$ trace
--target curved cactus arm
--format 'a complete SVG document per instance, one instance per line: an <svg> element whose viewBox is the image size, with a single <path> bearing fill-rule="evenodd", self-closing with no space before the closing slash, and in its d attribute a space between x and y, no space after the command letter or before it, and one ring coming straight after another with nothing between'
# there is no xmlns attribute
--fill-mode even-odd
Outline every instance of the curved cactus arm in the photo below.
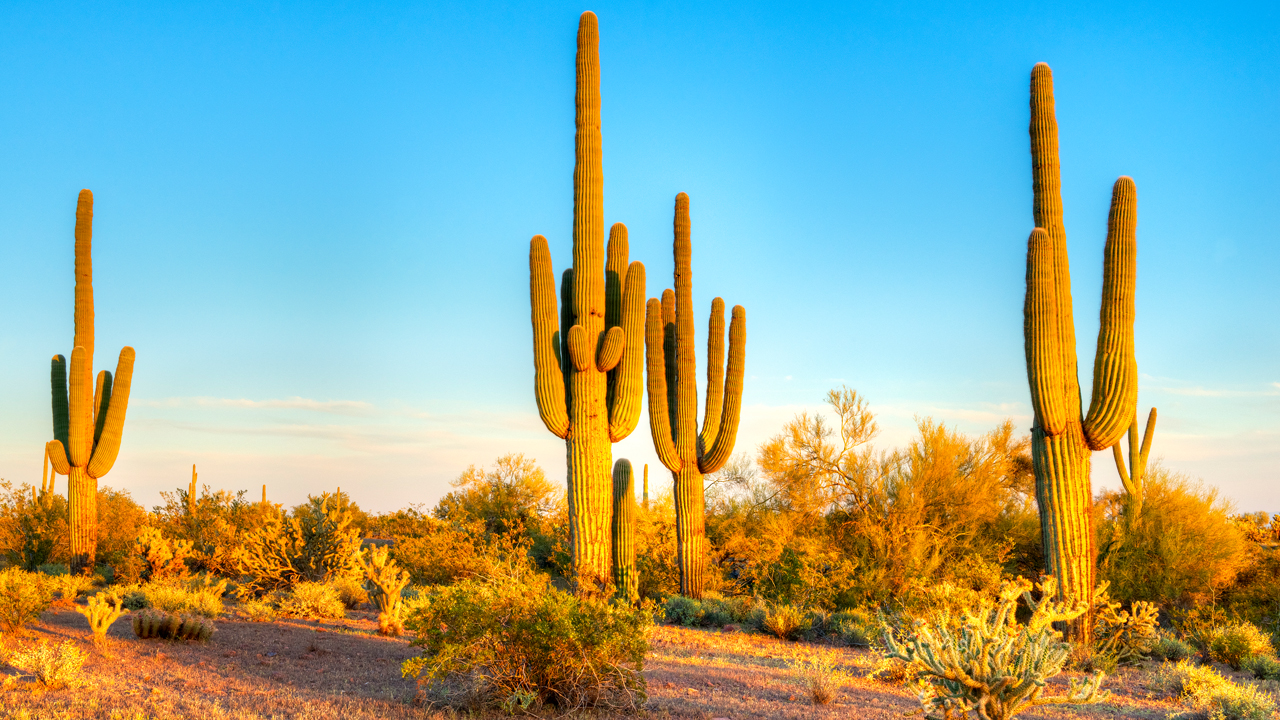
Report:
<svg viewBox="0 0 1280 720"><path fill-rule="evenodd" d="M1139 453L1139 463L1138 465L1141 469L1140 475L1145 476L1145 472L1148 462L1151 445L1153 439L1157 417L1157 409L1153 406L1149 412L1148 419L1143 434L1141 446Z"/></svg>
<svg viewBox="0 0 1280 720"><path fill-rule="evenodd" d="M585 372L594 366L591 344L588 340L586 330L580 325L575 325L568 329L567 345L572 366L579 372Z"/></svg>
<svg viewBox="0 0 1280 720"><path fill-rule="evenodd" d="M643 381L645 326L645 293L646 277L644 265L637 261L631 263L627 271L621 311L621 327L626 336L624 352L619 365L612 371L610 387L609 410L610 414L609 433L611 442L617 442L629 436L638 425L644 389Z"/></svg>
<svg viewBox="0 0 1280 720"><path fill-rule="evenodd" d="M112 375L108 370L103 370L98 374L93 403L94 413L94 445L99 442L106 417L106 411L109 406L112 392Z"/></svg>
<svg viewBox="0 0 1280 720"><path fill-rule="evenodd" d="M604 372L612 371L623 357L626 339L623 328L615 326L601 334L597 352L595 365L597 370Z"/></svg>
<svg viewBox="0 0 1280 720"><path fill-rule="evenodd" d="M1057 435L1065 430L1067 423L1066 402L1061 390L1064 384L1060 343L1058 311L1061 305L1058 301L1054 279L1052 241L1044 228L1035 228L1028 239L1027 280L1026 298L1024 308L1024 330L1027 371L1036 423L1047 435Z"/></svg>
<svg viewBox="0 0 1280 720"><path fill-rule="evenodd" d="M1133 338L1136 265L1136 188L1131 178L1121 177L1114 183L1105 254L1104 281L1091 404L1083 426L1086 442L1092 450L1103 450L1119 442L1135 414L1138 387L1137 368L1134 356Z"/></svg>
<svg viewBox="0 0 1280 720"><path fill-rule="evenodd" d="M69 426L67 451L71 464L78 467L86 466L91 457L93 446L93 418L91 374L88 364L88 353L84 347L76 346L73 350L70 365L69 388Z"/></svg>
<svg viewBox="0 0 1280 720"><path fill-rule="evenodd" d="M731 456L736 440L741 411L741 401L745 369L745 309L739 305L733 308L729 334L729 360L724 388L723 408L720 414L720 425L714 445L699 461L700 470L704 473L711 473L720 470Z"/></svg>
<svg viewBox="0 0 1280 720"><path fill-rule="evenodd" d="M683 462L677 452L672 436L671 424L668 417L668 393L664 341L664 314L662 304L656 299L649 299L646 308L646 344L650 430L659 459L671 472L679 472L683 466Z"/></svg>
<svg viewBox="0 0 1280 720"><path fill-rule="evenodd" d="M560 329L557 350L565 386L564 392L566 412L572 405L572 392L573 376L576 371L570 358L568 338L570 328L575 324L573 312L573 292L574 272L572 267L564 270L561 277Z"/></svg>
<svg viewBox="0 0 1280 720"><path fill-rule="evenodd" d="M707 356L707 390L702 429L699 438L699 453L708 452L715 443L718 434L722 409L724 386L724 304L723 298L717 297L713 299L708 325Z"/></svg>
<svg viewBox="0 0 1280 720"><path fill-rule="evenodd" d="M63 443L58 440L51 440L46 445L46 452L53 470L56 474L69 475L71 468Z"/></svg>
<svg viewBox="0 0 1280 720"><path fill-rule="evenodd" d="M132 374L135 360L135 350L127 345L122 350L119 357L114 382L111 393L111 401L106 410L106 419L103 427L101 439L94 450L86 472L92 477L99 478L108 473L114 464L120 448L131 385Z"/></svg>
<svg viewBox="0 0 1280 720"><path fill-rule="evenodd" d="M69 416L67 374L67 362L63 355L57 354L51 358L51 389L53 432L54 438L64 445L68 444L69 424Z"/></svg>
<svg viewBox="0 0 1280 720"><path fill-rule="evenodd" d="M661 299L663 338L663 356L667 398L667 414L673 437L675 436L678 417L678 400L676 395L678 386L678 368L676 350L678 343L676 313L676 298L675 291L669 288L664 290Z"/></svg>
<svg viewBox="0 0 1280 720"><path fill-rule="evenodd" d="M1119 477L1126 492L1132 496L1138 494L1128 470L1125 465L1125 458L1119 442L1112 446L1113 456ZM1129 435L1131 458L1134 445L1134 439L1136 435L1136 421L1130 426Z"/></svg>
<svg viewBox="0 0 1280 720"><path fill-rule="evenodd" d="M549 431L563 439L568 433L569 423L565 398L565 382L557 351L559 336L554 277L551 258L545 237L536 234L530 242L530 285L534 351L535 379L535 395L540 416Z"/></svg>

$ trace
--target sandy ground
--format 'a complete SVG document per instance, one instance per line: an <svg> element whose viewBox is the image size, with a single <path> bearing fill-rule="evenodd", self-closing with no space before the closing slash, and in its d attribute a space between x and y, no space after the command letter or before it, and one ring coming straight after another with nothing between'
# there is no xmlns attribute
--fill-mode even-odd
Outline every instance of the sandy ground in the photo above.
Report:
<svg viewBox="0 0 1280 720"><path fill-rule="evenodd" d="M90 652L81 688L47 691L27 677L2 694L3 718L117 718L121 720L185 718L287 718L328 719L481 717L416 705L417 684L399 677L400 662L417 654L405 639L380 638L372 614L352 613L343 621L284 620L274 623L255 623L224 619L208 645L135 639L127 615L112 627L107 657L90 644L86 620L71 609L46 612L19 642L73 639ZM652 652L646 667L650 698L642 717L746 720L760 718L899 718L919 707L910 689L867 677L877 664L877 656L866 650L791 643L756 634L698 630L660 626L654 631ZM1177 706L1147 689L1151 668L1122 670L1106 682L1113 696L1099 705L1039 708L1019 716L1029 718L1166 718ZM829 706L815 706L792 676L787 664L796 652L832 652L852 679ZM0 675L18 675L14 668L0 664ZM1065 687L1065 677L1054 680L1054 689Z"/></svg>

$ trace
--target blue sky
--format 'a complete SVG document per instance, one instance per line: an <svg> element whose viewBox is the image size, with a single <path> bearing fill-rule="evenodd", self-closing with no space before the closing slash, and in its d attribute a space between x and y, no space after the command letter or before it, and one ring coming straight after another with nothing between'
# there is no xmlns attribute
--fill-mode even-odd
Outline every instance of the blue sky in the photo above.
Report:
<svg viewBox="0 0 1280 720"><path fill-rule="evenodd" d="M573 64L578 13L590 8L600 16L606 221L628 223L633 257L647 263L650 295L671 284L671 208L677 191L691 195L698 330L714 295L748 308L748 373L740 450L751 452L797 411L819 407L826 389L847 382L879 411L886 447L909 440L915 416L930 415L975 434L1010 416L1024 430L1031 424L1020 331L1026 238L1032 226L1027 91L1030 67L1042 59L1054 67L1082 383L1089 388L1109 187L1119 174L1134 176L1139 191L1137 340L1142 414L1154 403L1161 413L1153 455L1220 488L1244 509L1280 510L1280 353L1277 225L1280 183L1279 13L1274 5L1062 3L914 4L604 3L589 7L545 2L495 4L9 3L0 27L0 439L0 478L33 481L49 431L48 357L71 350L73 206L80 187L94 190L98 366L130 343L139 355L121 459L106 480L150 506L199 464L203 481L291 502L339 484L375 510L436 500L464 467L516 450L536 458L552 477L563 477L563 444L540 427L533 400L526 254L530 235L546 234L558 269L570 262ZM665 485L643 424L614 454L655 465L654 485ZM1095 455L1095 485L1116 485L1109 453Z"/></svg>

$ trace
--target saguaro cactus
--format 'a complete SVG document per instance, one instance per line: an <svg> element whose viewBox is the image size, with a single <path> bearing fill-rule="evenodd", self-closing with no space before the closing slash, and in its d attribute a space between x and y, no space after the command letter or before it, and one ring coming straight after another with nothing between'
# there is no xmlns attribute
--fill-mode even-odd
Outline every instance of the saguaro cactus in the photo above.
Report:
<svg viewBox="0 0 1280 720"><path fill-rule="evenodd" d="M610 522L612 506L611 444L627 437L638 424L642 393L644 268L640 262L628 263L627 228L619 222L611 228L606 255L603 251L603 203L597 18L592 12L583 12L578 32L574 190L573 267L564 272L561 283L562 307L558 317L552 262L545 237L536 234L530 244L530 281L535 370L535 393L541 419L551 432L567 441L569 514L575 581L578 592L591 596L607 587L611 575Z"/></svg>
<svg viewBox="0 0 1280 720"><path fill-rule="evenodd" d="M628 459L618 459L614 465L613 472L613 496L612 539L613 577L617 597L631 603L638 601L638 577L635 570L635 546L634 541L636 517L636 503L634 495L634 480L632 467Z"/></svg>
<svg viewBox="0 0 1280 720"><path fill-rule="evenodd" d="M1090 451L1104 450L1120 440L1136 408L1137 372L1133 349L1135 264L1136 190L1132 179L1123 176L1114 183L1105 252L1104 278L1092 397L1087 416L1082 417L1065 232L1062 221L1056 120L1050 67L1042 63L1034 67L1031 79L1031 137L1035 229L1029 237L1024 325L1026 359L1035 423L1032 432L1032 451L1047 573L1060 579L1059 594L1064 599L1090 601L1094 595L1095 553L1091 511ZM1071 634L1085 640L1092 634L1088 614L1071 623Z"/></svg>
<svg viewBox="0 0 1280 720"><path fill-rule="evenodd" d="M71 565L74 572L91 571L95 560L97 537L96 481L109 472L117 457L121 442L135 358L134 348L125 346L120 353L115 376L105 369L98 374L95 387L92 369L94 346L94 314L91 253L93 205L92 193L87 189L80 192L76 214L75 237L75 333L69 371L63 355L55 355L51 362L52 407L54 440L47 443L47 451L56 473L70 476L68 489Z"/></svg>
<svg viewBox="0 0 1280 720"><path fill-rule="evenodd" d="M1136 413L1132 419L1128 431L1129 459L1129 467L1126 471L1123 451L1119 442L1112 446L1113 453L1117 469L1129 500L1128 509L1129 521L1140 518L1144 494L1144 481L1147 468L1149 454L1157 418L1157 408L1151 407L1140 445L1138 433Z"/></svg>
<svg viewBox="0 0 1280 720"><path fill-rule="evenodd" d="M729 333L729 355L726 375L724 356L724 300L718 297L712 301L707 344L707 389L701 434L697 428L698 402L696 380L693 313L691 295L691 245L688 195L681 193L676 196L674 226L675 291L665 290L661 301L649 298L646 310L646 334L650 428L659 460L673 473L677 529L677 550L683 596L702 598L706 560L704 474L719 470L732 454L739 420L745 356L745 309L734 305Z"/></svg>

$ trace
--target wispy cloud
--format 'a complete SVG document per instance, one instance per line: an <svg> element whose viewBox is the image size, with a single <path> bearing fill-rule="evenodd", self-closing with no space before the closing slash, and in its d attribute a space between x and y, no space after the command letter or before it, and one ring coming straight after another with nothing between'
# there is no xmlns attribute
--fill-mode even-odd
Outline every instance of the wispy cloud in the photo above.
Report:
<svg viewBox="0 0 1280 720"><path fill-rule="evenodd" d="M1188 386L1184 387L1172 386L1159 386L1145 388L1150 391L1164 392L1175 395L1198 397L1223 398L1236 398L1259 397L1280 396L1280 383L1272 383L1270 388L1251 390L1238 390L1207 388L1200 386Z"/></svg>
<svg viewBox="0 0 1280 720"><path fill-rule="evenodd" d="M187 397L176 397L156 400L139 400L140 405L158 408L205 407L258 409L284 409L343 415L368 415L375 409L371 403L362 401L340 400L321 400L299 397L276 399L255 400L243 398Z"/></svg>

